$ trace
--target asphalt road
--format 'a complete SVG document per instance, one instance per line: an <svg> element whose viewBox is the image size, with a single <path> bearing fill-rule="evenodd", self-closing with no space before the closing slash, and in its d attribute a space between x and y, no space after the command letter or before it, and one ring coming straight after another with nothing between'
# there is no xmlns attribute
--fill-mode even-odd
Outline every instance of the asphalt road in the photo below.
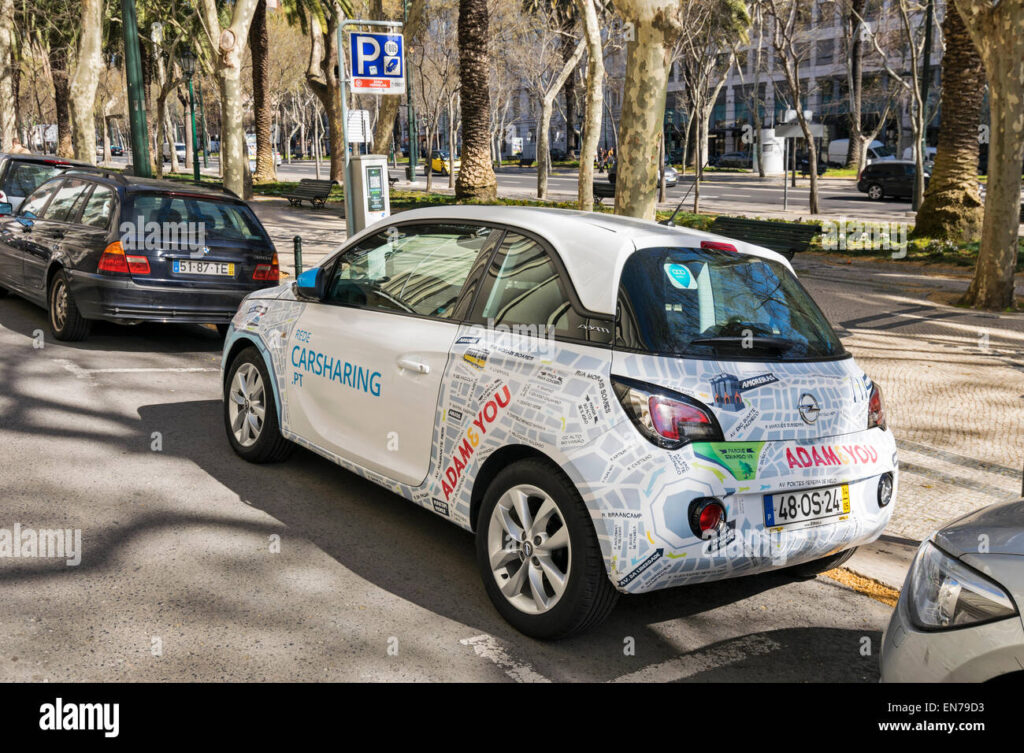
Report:
<svg viewBox="0 0 1024 753"><path fill-rule="evenodd" d="M44 312L19 299L0 299L0 527L81 528L83 556L77 568L56 560L0 558L0 681L445 680L875 681L880 638L890 612L887 606L826 578L801 583L776 573L622 599L607 623L585 636L548 645L524 638L505 625L486 599L476 568L471 535L302 449L283 465L251 467L231 453L222 427L218 376L220 343L213 331L199 327L99 325L85 344L60 344L49 338Z"/></svg>

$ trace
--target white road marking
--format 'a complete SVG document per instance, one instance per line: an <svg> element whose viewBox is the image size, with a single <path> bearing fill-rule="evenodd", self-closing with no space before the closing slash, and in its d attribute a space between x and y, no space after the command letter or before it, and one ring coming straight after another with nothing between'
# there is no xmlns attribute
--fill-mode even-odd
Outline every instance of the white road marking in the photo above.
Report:
<svg viewBox="0 0 1024 753"><path fill-rule="evenodd" d="M782 647L774 640L762 635L751 635L742 637L723 646L706 647L661 663L648 666L640 670L623 675L610 682L617 683L654 682L672 682L684 679L724 666L738 662L753 656L766 655Z"/></svg>
<svg viewBox="0 0 1024 753"><path fill-rule="evenodd" d="M487 634L482 634L477 636L460 640L461 645L471 646L478 656L489 659L505 672L511 679L518 683L550 683L548 679L534 670L530 664L518 662L512 658L501 644L499 640Z"/></svg>
<svg viewBox="0 0 1024 753"><path fill-rule="evenodd" d="M78 378L87 378L94 374L114 373L158 373L162 372L173 373L194 373L219 372L220 368L200 367L153 367L85 369L71 361L64 359L57 359L64 369Z"/></svg>

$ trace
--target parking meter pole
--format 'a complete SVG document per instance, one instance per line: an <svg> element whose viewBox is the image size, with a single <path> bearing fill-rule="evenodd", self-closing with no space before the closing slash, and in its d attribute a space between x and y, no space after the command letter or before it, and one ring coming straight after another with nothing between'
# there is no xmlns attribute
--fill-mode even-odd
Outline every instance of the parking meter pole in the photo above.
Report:
<svg viewBox="0 0 1024 753"><path fill-rule="evenodd" d="M412 183L416 177L416 169L418 161L418 136L413 99L413 78L409 76L406 83L408 133L409 149L409 166L407 170L407 180ZM408 0L404 0L404 15L405 23L408 24Z"/></svg>
<svg viewBox="0 0 1024 753"><path fill-rule="evenodd" d="M203 164L203 168L208 168L209 141L203 99L201 80L197 83L197 88L200 117L202 125Z"/></svg>
<svg viewBox="0 0 1024 753"><path fill-rule="evenodd" d="M196 101L193 86L193 80L191 76L188 79L188 84L192 137L193 161L193 174L194 180L197 184L201 182L200 171L198 147L199 142L197 130L197 123L195 109Z"/></svg>
<svg viewBox="0 0 1024 753"><path fill-rule="evenodd" d="M146 116L145 94L140 55L136 10L134 0L122 0L122 22L124 37L126 74L128 90L129 113L132 153L132 161L135 176L152 177L152 172L149 155Z"/></svg>
<svg viewBox="0 0 1024 753"><path fill-rule="evenodd" d="M297 235L293 237L294 251L294 268L296 277L301 274L303 270L302 255L302 241L301 236Z"/></svg>
<svg viewBox="0 0 1024 753"><path fill-rule="evenodd" d="M339 25L337 32L337 46L339 81L341 89L341 110L343 137L344 190L346 218L346 232L350 238L354 212L354 199L352 190L353 182L351 171L351 162L349 154L348 119L347 99L349 84L349 76L345 62L344 33L350 27L370 26L369 27L399 28L403 27L403 22L366 20L349 20Z"/></svg>

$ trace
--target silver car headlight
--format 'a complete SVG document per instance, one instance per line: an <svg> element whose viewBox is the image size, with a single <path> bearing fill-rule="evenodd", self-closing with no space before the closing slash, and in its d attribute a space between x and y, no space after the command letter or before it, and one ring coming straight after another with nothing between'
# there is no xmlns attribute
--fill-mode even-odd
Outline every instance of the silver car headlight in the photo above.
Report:
<svg viewBox="0 0 1024 753"><path fill-rule="evenodd" d="M973 625L1016 615L1018 610L1010 597L999 585L946 554L930 542L926 542L919 550L912 567L908 602L911 619L918 628L925 630L943 630Z"/></svg>

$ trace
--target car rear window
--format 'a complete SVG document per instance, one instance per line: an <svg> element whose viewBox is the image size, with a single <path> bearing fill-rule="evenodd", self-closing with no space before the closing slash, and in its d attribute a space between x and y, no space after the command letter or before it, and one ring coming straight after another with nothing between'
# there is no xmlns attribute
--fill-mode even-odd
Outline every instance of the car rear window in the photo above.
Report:
<svg viewBox="0 0 1024 753"><path fill-rule="evenodd" d="M155 193L140 193L132 196L130 205L123 215L125 222L145 224L152 223L203 223L206 241L265 241L265 236L261 225L247 206L213 198Z"/></svg>
<svg viewBox="0 0 1024 753"><path fill-rule="evenodd" d="M762 360L805 360L846 356L843 346L819 308L785 264L755 256L714 249L650 248L636 251L625 263L620 280L616 340L616 348L653 354L712 358L719 357Z"/></svg>
<svg viewBox="0 0 1024 753"><path fill-rule="evenodd" d="M14 161L11 165L2 188L9 195L20 197L26 197L43 183L61 173L65 167L44 164L20 162Z"/></svg>

